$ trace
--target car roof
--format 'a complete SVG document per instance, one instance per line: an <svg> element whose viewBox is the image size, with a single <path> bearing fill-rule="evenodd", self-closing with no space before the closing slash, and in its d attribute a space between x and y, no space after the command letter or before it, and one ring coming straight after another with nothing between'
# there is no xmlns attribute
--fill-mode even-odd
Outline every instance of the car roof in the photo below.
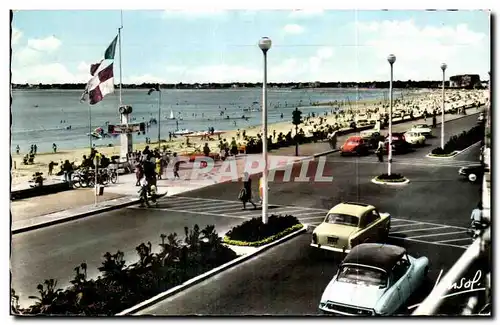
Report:
<svg viewBox="0 0 500 325"><path fill-rule="evenodd" d="M351 136L347 139L347 141L354 140L358 140L363 138L360 136Z"/></svg>
<svg viewBox="0 0 500 325"><path fill-rule="evenodd" d="M430 127L426 124L416 124L412 127L418 128L419 127L428 128Z"/></svg>
<svg viewBox="0 0 500 325"><path fill-rule="evenodd" d="M385 270L388 273L407 251L403 248L398 246L378 243L365 243L354 246L343 261L342 264L348 263L357 264L375 267Z"/></svg>
<svg viewBox="0 0 500 325"><path fill-rule="evenodd" d="M375 208L374 206L366 204L355 202L345 202L338 204L331 209L330 209L329 213L336 213L350 215L355 216L359 218L367 211Z"/></svg>

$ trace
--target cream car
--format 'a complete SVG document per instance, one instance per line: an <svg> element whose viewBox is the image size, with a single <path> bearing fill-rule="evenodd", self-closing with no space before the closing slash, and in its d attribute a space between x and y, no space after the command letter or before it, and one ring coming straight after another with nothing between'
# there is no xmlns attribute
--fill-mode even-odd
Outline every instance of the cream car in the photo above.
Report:
<svg viewBox="0 0 500 325"><path fill-rule="evenodd" d="M425 134L424 136L421 132L415 131L409 131L404 134L405 136L405 140L409 143L416 146L421 146L425 145L426 139Z"/></svg>
<svg viewBox="0 0 500 325"><path fill-rule="evenodd" d="M374 206L366 204L354 202L345 202L337 205L329 211L323 223L316 227L312 235L312 241L310 245L317 248L338 252L348 253L352 247L362 243L371 242L383 242L387 239L390 228L390 213L379 213Z"/></svg>

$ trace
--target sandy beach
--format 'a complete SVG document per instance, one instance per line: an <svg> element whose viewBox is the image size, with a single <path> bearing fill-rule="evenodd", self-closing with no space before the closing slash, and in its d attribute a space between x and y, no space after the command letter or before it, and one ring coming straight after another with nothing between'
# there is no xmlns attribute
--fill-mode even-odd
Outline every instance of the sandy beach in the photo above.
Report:
<svg viewBox="0 0 500 325"><path fill-rule="evenodd" d="M351 114L337 115L325 109L325 114L318 115L299 126L308 135L313 131L337 124L342 128L349 126L349 122L358 118L367 119L378 119L378 114L388 111L388 102L374 101L358 101L350 104L345 110L350 110ZM82 156L90 154L88 148L61 151L56 153L50 152L37 153L34 165L23 165L23 155L12 154L12 185L15 186L29 181L34 172L42 172L44 176L49 179L48 172L48 164L52 161L60 165L65 159L78 165L82 162ZM420 90L413 92L401 99L394 102L393 113L402 109L413 110L414 114L426 110L431 113L434 109L441 109L441 90ZM168 135L163 135L162 144L167 146L168 150L181 154L194 152L197 148L201 149L207 142L212 152L219 152L218 146L219 142L216 135L214 140L208 141L193 137L189 137L189 145L186 144L186 137L180 136L168 142L164 142ZM446 108L462 106L475 102L486 103L485 90L446 90ZM287 117L286 121L268 125L268 135L282 133L286 135L290 130L295 135L295 128L291 122L291 117ZM120 146L96 147L99 152L109 157L120 154ZM229 142L243 129L229 131L221 135L221 139L225 139ZM245 129L246 135L252 137L256 136L262 129L258 126ZM143 150L147 144L144 143L134 143L134 150ZM150 148L155 148L159 145L152 138L152 143L149 144ZM238 145L245 145L245 140L238 140ZM54 174L59 170L59 166L54 166ZM320 118L324 121L319 126ZM303 118L307 117L302 113Z"/></svg>

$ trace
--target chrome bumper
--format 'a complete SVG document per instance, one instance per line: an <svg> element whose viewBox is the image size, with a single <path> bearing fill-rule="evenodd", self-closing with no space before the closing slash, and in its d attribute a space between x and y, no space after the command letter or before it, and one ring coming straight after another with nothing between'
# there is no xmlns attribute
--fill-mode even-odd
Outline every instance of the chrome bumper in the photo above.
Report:
<svg viewBox="0 0 500 325"><path fill-rule="evenodd" d="M345 249L337 248L326 245L322 245L311 243L310 246L313 247L317 248L331 251L335 252L344 253L349 253L350 251L350 249Z"/></svg>

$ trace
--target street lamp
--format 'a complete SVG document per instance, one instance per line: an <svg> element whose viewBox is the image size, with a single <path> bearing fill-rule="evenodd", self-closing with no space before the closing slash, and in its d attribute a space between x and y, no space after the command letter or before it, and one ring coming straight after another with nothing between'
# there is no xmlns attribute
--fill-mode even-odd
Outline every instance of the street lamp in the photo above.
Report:
<svg viewBox="0 0 500 325"><path fill-rule="evenodd" d="M447 66L444 62L443 64L442 62L441 67L443 73L442 90L442 111L441 130L441 148L444 149L444 133L445 113L445 71L447 67Z"/></svg>
<svg viewBox="0 0 500 325"><path fill-rule="evenodd" d="M393 93L393 64L395 63L396 59L395 55L391 54L390 54L387 59L390 65L390 79L389 100L389 134L388 155L388 173L389 177L391 175L392 159L392 115Z"/></svg>
<svg viewBox="0 0 500 325"><path fill-rule="evenodd" d="M267 140L268 142L267 133L267 51L271 48L272 42L270 38L266 37L262 37L259 41L259 47L262 51L264 60L264 72L262 102L262 123L263 131L262 148L264 164L264 167L262 179L262 223L267 225L268 219L267 213L268 205L268 173Z"/></svg>
<svg viewBox="0 0 500 325"><path fill-rule="evenodd" d="M158 83L152 88L148 91L148 95L151 95L152 92L156 91L159 93L158 108L158 122L157 120L158 126L158 150L160 151L161 130L161 93L160 84Z"/></svg>

